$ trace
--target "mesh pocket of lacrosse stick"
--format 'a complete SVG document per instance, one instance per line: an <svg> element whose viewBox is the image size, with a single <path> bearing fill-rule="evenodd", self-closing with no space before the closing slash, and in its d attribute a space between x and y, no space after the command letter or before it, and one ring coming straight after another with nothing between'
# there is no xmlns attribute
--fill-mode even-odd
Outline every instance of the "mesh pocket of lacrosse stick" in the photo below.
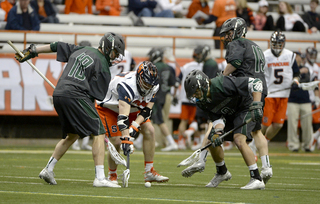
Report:
<svg viewBox="0 0 320 204"><path fill-rule="evenodd" d="M107 145L107 148L111 157L117 165L121 164L122 165L126 167L127 167L126 161L119 153L115 148L113 144L106 138L105 137L105 141Z"/></svg>
<svg viewBox="0 0 320 204"><path fill-rule="evenodd" d="M126 171L125 169L122 175L121 174L122 180L122 187L124 187L124 188L128 187L128 183L130 176L130 169L126 169Z"/></svg>
<svg viewBox="0 0 320 204"><path fill-rule="evenodd" d="M201 151L201 149L199 149L196 151L190 156L181 162L179 163L177 167L184 166L188 166L192 165L199 160Z"/></svg>

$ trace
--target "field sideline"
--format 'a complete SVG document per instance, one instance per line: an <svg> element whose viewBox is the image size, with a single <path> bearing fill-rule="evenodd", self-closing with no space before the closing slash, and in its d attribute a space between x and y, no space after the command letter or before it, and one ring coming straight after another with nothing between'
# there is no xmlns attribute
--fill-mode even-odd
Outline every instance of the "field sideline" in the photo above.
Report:
<svg viewBox="0 0 320 204"><path fill-rule="evenodd" d="M190 178L185 178L181 176L182 167L178 168L176 166L179 162L191 155L192 151L181 151L165 153L161 152L157 149L154 162L155 169L161 174L170 177L169 183L158 184L153 183L151 188L145 188L143 177L144 168L142 151L137 149L131 157L131 174L128 188L115 189L111 188L96 188L92 187L94 176L94 167L91 152L83 151L73 151L69 150L66 154L57 164L54 171L58 185L52 186L39 179L38 174L46 164L53 150L53 145L40 146L34 145L0 145L0 203L120 203L177 203L279 203L283 204L302 203L318 203L320 190L320 150L310 153L292 153L285 148L284 143L270 143L270 161L273 166L274 176L268 183L265 190L258 190L252 191L240 190L249 180L249 173L239 152L235 149L226 152L225 157L227 166L232 175L232 180L222 183L216 188L206 188L205 185L213 178L216 169L209 155L205 171L194 175ZM118 170L118 175L122 173L125 167L121 166ZM257 166L261 167L260 159Z"/></svg>

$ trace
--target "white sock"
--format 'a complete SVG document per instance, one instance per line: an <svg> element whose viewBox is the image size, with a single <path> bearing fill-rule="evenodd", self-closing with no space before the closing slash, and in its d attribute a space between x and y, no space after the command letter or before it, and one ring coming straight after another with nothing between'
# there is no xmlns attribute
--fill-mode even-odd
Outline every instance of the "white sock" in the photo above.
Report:
<svg viewBox="0 0 320 204"><path fill-rule="evenodd" d="M104 165L97 165L96 167L95 165L95 170L96 178L99 180L103 180L105 178Z"/></svg>
<svg viewBox="0 0 320 204"><path fill-rule="evenodd" d="M153 162L149 162L145 163L145 172L149 172L153 166Z"/></svg>
<svg viewBox="0 0 320 204"><path fill-rule="evenodd" d="M71 145L75 147L78 146L79 146L79 140L78 139Z"/></svg>
<svg viewBox="0 0 320 204"><path fill-rule="evenodd" d="M249 170L254 170L258 169L257 163L254 164L249 166L248 165Z"/></svg>
<svg viewBox="0 0 320 204"><path fill-rule="evenodd" d="M317 140L320 134L319 130L318 130L314 133L313 134L314 139L316 139Z"/></svg>
<svg viewBox="0 0 320 204"><path fill-rule="evenodd" d="M168 139L169 144L172 144L170 145L175 144L175 142L171 134L170 134L166 136L167 141Z"/></svg>
<svg viewBox="0 0 320 204"><path fill-rule="evenodd" d="M216 166L223 166L225 163L224 159L222 162L216 163L215 162Z"/></svg>
<svg viewBox="0 0 320 204"><path fill-rule="evenodd" d="M82 146L84 146L88 145L90 137L88 136L87 136L83 138L82 141Z"/></svg>
<svg viewBox="0 0 320 204"><path fill-rule="evenodd" d="M269 156L268 155L265 155L260 157L261 158L262 166L262 167L266 168L271 166L269 160Z"/></svg>
<svg viewBox="0 0 320 204"><path fill-rule="evenodd" d="M53 157L50 157L49 162L48 160L47 166L46 166L49 172L52 172L55 166L55 164L59 161L57 160Z"/></svg>
<svg viewBox="0 0 320 204"><path fill-rule="evenodd" d="M200 154L200 159L201 159L205 161L206 161L207 156L208 152L207 150L203 150Z"/></svg>

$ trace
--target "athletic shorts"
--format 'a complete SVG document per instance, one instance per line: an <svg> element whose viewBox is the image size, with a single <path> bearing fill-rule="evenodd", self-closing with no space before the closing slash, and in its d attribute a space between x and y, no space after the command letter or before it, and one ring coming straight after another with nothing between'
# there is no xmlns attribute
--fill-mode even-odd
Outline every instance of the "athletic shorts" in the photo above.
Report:
<svg viewBox="0 0 320 204"><path fill-rule="evenodd" d="M188 120L188 124L190 124L194 121L196 113L196 105L192 105L182 104L181 107L181 112L180 119L183 120Z"/></svg>
<svg viewBox="0 0 320 204"><path fill-rule="evenodd" d="M164 106L164 104L155 102L153 106L152 111L151 120L152 120L154 124L160 125L160 124L164 123L162 111Z"/></svg>
<svg viewBox="0 0 320 204"><path fill-rule="evenodd" d="M122 136L121 131L119 131L117 124L117 120L119 113L113 111L107 108L106 108L96 105L96 108L100 117L104 127L106 131L106 135L109 137ZM140 112L138 111L129 114L129 118L130 124L137 118L137 114ZM150 119L148 119L148 120L140 124L140 126L144 124L146 122L150 122Z"/></svg>
<svg viewBox="0 0 320 204"><path fill-rule="evenodd" d="M265 102L264 113L262 123L263 125L268 127L269 126L273 123L277 123L282 124L284 123L286 117L286 113L287 109L288 98L265 98Z"/></svg>
<svg viewBox="0 0 320 204"><path fill-rule="evenodd" d="M53 101L56 112L58 113L59 119L61 123L63 134L62 138L66 138L68 133L77 134L82 138L91 135L95 136L105 134L105 130L93 102L88 98L70 98L58 96L53 96Z"/></svg>
<svg viewBox="0 0 320 204"><path fill-rule="evenodd" d="M251 118L251 113L246 111L242 111L244 112L237 113L231 116L225 117L226 120L224 129L225 133L229 131L235 127L239 126L245 122L247 120ZM237 133L240 133L246 136L248 140L252 140L251 132L254 131L255 125L256 127L257 122L251 122L245 125L241 128L236 129L233 133L229 135L224 138L225 141L233 141L233 135Z"/></svg>

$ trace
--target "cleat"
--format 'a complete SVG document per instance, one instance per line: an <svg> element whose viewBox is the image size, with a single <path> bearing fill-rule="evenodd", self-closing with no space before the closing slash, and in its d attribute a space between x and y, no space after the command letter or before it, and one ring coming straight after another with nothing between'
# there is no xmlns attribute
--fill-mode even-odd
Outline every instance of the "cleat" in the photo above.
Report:
<svg viewBox="0 0 320 204"><path fill-rule="evenodd" d="M205 161L201 159L199 160L192 165L183 170L181 174L182 174L183 177L191 177L194 173L198 172L200 173L204 171L205 167Z"/></svg>
<svg viewBox="0 0 320 204"><path fill-rule="evenodd" d="M52 171L53 172L49 172L47 168L45 168L40 172L39 177L51 185L56 185L57 183L54 178L55 176L54 172Z"/></svg>
<svg viewBox="0 0 320 204"><path fill-rule="evenodd" d="M96 178L95 179L93 183L93 186L96 187L108 187L117 188L121 188L121 186L117 184L112 183L114 182L109 181L105 178L102 180L100 180Z"/></svg>
<svg viewBox="0 0 320 204"><path fill-rule="evenodd" d="M273 176L273 172L271 167L267 167L267 168L262 167L261 172L261 177L263 180L265 185L266 185L269 179Z"/></svg>
<svg viewBox="0 0 320 204"><path fill-rule="evenodd" d="M117 174L115 173L110 174L110 172L108 175L108 179L107 180L117 185L118 185L117 176Z"/></svg>
<svg viewBox="0 0 320 204"><path fill-rule="evenodd" d="M261 190L265 189L265 185L264 182L254 178L251 178L249 182L246 186L241 187L240 189L247 190Z"/></svg>
<svg viewBox="0 0 320 204"><path fill-rule="evenodd" d="M72 145L72 149L75 150L80 151L78 150L82 150L81 149L78 143L76 142L75 141Z"/></svg>
<svg viewBox="0 0 320 204"><path fill-rule="evenodd" d="M92 151L92 147L89 145L83 145L82 144L81 149L84 150Z"/></svg>
<svg viewBox="0 0 320 204"><path fill-rule="evenodd" d="M149 172L145 172L144 176L145 182L157 182L159 183L166 182L170 179L169 178L161 175L156 172L153 167L152 167L150 171Z"/></svg>
<svg viewBox="0 0 320 204"><path fill-rule="evenodd" d="M178 146L175 142L174 144L172 144L166 147L161 149L161 151L169 151L178 150Z"/></svg>
<svg viewBox="0 0 320 204"><path fill-rule="evenodd" d="M213 178L206 186L207 187L216 187L223 181L227 181L231 179L232 177L231 173L228 170L224 175L216 174Z"/></svg>

